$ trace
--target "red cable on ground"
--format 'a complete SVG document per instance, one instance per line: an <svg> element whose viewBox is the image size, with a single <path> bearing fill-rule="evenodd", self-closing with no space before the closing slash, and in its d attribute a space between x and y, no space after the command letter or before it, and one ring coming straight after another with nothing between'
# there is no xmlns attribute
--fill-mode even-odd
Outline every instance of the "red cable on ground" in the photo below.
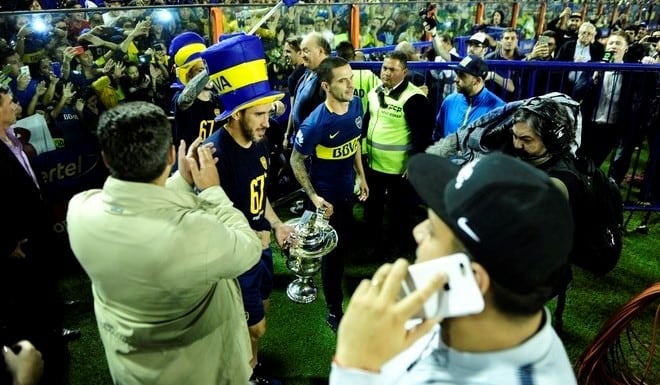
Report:
<svg viewBox="0 0 660 385"><path fill-rule="evenodd" d="M597 335L576 363L578 383L582 385L658 385L657 380L660 374L653 371L653 362L656 357L656 345L658 329L660 325L660 304L656 307L650 342L643 340L635 333L631 324L634 319L660 297L660 283L656 283L651 286L633 298L608 319ZM627 358L621 344L621 340L624 330L630 351ZM633 343L649 355L646 363L633 345ZM637 363L636 368L643 368L641 373L635 374L631 365L634 359ZM649 382L652 378L656 378L653 383Z"/></svg>

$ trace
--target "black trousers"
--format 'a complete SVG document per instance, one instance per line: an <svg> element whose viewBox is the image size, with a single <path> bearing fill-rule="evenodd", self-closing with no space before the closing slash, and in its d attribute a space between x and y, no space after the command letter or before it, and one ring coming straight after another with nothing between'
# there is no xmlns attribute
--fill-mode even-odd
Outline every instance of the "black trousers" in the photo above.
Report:
<svg viewBox="0 0 660 385"><path fill-rule="evenodd" d="M614 148L620 138L619 126L612 124L603 124L585 121L583 127L581 145L577 153L582 157L586 157L592 160L597 167L600 167Z"/></svg>
<svg viewBox="0 0 660 385"><path fill-rule="evenodd" d="M401 175L383 173L372 169L367 166L366 171L369 188L369 196L364 205L364 217L371 233L377 236L374 240L378 242L392 237L383 235L385 218L385 206L388 207L390 230L396 229L396 237L411 237L411 232L414 225L414 213L420 202L419 198L406 178Z"/></svg>
<svg viewBox="0 0 660 385"><path fill-rule="evenodd" d="M343 313L342 302L343 304L343 293L342 284L345 260L351 248L352 238L351 236L354 231L355 223L353 212L354 199L349 200L330 202L333 206L333 213L329 220L329 224L336 230L338 237L337 247L333 251L322 257L322 264L321 268L323 291L325 298L327 307L329 312L338 315ZM309 199L305 199L305 209L315 211L316 209Z"/></svg>

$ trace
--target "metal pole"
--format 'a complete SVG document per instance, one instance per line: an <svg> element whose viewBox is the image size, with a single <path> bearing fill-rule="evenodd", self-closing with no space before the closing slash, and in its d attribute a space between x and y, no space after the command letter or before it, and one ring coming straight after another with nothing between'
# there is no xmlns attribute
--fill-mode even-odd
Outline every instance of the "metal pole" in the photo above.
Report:
<svg viewBox="0 0 660 385"><path fill-rule="evenodd" d="M247 34L249 35L253 35L259 27L265 23L276 11L284 5L284 1L281 0L267 13L257 22Z"/></svg>

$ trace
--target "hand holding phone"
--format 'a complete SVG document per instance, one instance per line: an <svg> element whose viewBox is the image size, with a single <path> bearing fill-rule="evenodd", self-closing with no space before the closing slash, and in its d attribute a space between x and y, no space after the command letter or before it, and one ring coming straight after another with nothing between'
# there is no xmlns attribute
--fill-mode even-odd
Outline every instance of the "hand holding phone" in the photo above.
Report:
<svg viewBox="0 0 660 385"><path fill-rule="evenodd" d="M476 281L471 267L469 258L463 252L447 256L439 257L428 261L408 266L408 275L402 283L402 296L406 296L414 291L427 285L430 279L440 272L448 274L448 281L446 285L427 300L419 313L415 314L412 318L419 318L428 319L438 317L447 318L479 313L484 310L484 300Z"/></svg>
<svg viewBox="0 0 660 385"><path fill-rule="evenodd" d="M25 65L20 67L20 74L23 75L30 76L30 71L29 66Z"/></svg>
<svg viewBox="0 0 660 385"><path fill-rule="evenodd" d="M62 67L61 62L52 62L51 65L51 70L56 77L60 78L62 75Z"/></svg>

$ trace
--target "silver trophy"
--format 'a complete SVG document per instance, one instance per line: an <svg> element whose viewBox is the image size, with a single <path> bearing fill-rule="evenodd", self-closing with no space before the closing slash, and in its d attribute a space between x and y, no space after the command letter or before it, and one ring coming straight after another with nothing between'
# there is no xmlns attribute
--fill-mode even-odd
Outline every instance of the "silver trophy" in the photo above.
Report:
<svg viewBox="0 0 660 385"><path fill-rule="evenodd" d="M287 267L298 277L287 286L287 295L293 301L299 303L311 303L316 299L318 290L311 278L320 270L322 257L330 252L337 246L338 238L337 232L332 228L324 217L325 208L320 208L315 212L305 211L301 217L292 219L285 223L295 227L289 239L288 253L285 253Z"/></svg>

